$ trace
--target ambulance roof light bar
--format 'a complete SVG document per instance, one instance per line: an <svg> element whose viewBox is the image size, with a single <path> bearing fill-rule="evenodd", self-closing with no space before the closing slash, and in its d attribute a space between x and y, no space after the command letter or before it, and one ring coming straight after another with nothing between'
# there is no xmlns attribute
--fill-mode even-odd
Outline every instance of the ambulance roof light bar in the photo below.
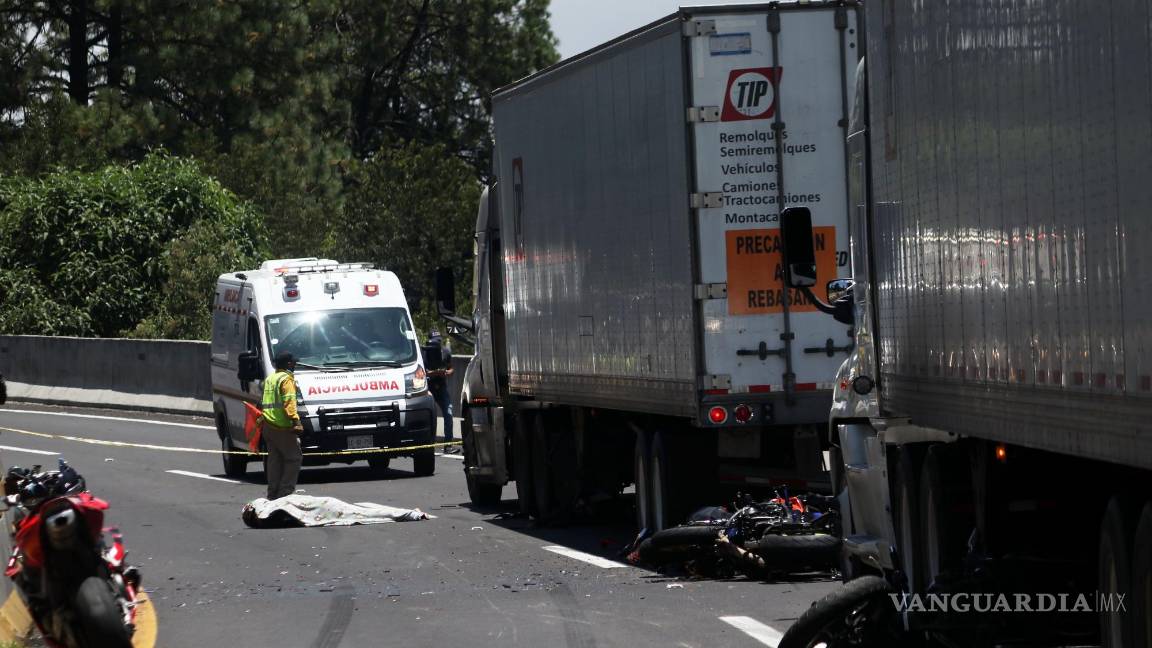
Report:
<svg viewBox="0 0 1152 648"><path fill-rule="evenodd" d="M290 270L295 274L334 272L341 271L370 270L375 268L375 263L333 263L331 264L321 264L306 266L299 266L291 268L285 268L281 269L281 275Z"/></svg>

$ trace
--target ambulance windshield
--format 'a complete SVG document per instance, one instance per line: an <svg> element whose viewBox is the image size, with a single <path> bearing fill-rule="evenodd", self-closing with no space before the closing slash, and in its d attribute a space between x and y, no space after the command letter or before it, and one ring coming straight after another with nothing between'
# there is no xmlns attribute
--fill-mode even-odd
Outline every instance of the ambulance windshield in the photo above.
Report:
<svg viewBox="0 0 1152 648"><path fill-rule="evenodd" d="M272 355L285 351L292 353L301 365L344 367L401 366L417 360L416 336L406 312L403 308L384 307L376 308L300 312L279 314L266 317L268 340Z"/></svg>

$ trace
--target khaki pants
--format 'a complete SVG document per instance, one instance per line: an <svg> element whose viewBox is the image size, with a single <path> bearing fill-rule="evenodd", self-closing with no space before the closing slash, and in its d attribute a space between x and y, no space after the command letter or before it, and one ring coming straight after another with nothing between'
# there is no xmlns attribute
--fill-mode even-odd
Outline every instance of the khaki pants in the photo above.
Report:
<svg viewBox="0 0 1152 648"><path fill-rule="evenodd" d="M299 439L291 428L279 428L265 423L263 430L265 445L268 453L266 467L266 471L268 499L276 499L294 493L302 461L302 452Z"/></svg>

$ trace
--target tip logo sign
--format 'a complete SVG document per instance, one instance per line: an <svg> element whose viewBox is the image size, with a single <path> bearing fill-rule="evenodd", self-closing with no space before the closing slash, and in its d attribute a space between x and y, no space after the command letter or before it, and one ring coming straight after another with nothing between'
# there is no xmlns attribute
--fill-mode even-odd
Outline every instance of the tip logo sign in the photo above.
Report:
<svg viewBox="0 0 1152 648"><path fill-rule="evenodd" d="M731 70L728 81L721 118L722 121L735 121L771 118L775 116L776 100L776 87L782 73L782 67L774 68L755 68Z"/></svg>

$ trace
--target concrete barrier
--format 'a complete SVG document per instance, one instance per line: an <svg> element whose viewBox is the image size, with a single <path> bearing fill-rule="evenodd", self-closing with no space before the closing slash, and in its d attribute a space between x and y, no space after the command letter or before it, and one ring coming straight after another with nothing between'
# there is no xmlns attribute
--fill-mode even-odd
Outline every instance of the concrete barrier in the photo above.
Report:
<svg viewBox="0 0 1152 648"><path fill-rule="evenodd" d="M197 341L151 340L0 335L0 372L8 382L8 396L11 401L124 409L211 416L210 343ZM460 394L464 370L471 356L453 356L454 372L449 381L454 403L454 411L459 415Z"/></svg>
<svg viewBox="0 0 1152 648"><path fill-rule="evenodd" d="M8 396L13 401L120 408L186 414L211 414L208 342L35 336L0 336L0 371L8 381Z"/></svg>

